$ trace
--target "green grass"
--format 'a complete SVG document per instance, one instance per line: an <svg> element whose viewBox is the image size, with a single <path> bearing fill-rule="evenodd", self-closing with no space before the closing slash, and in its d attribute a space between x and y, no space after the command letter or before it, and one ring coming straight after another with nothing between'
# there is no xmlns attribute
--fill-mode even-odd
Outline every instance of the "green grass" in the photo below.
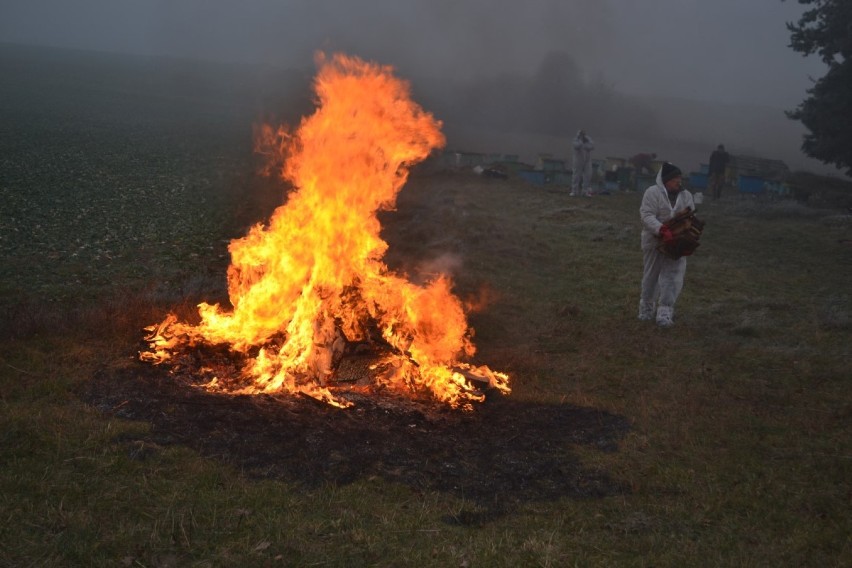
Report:
<svg viewBox="0 0 852 568"><path fill-rule="evenodd" d="M604 499L524 504L511 514L475 527L447 521L477 508L452 495L426 493L368 478L347 486L310 489L272 481L258 482L182 448L123 444L121 440L147 426L104 418L72 394L98 368L127 365L139 327L131 316L116 322L116 310L109 305L73 311L54 328L9 335L2 344L2 540L2 555L13 565L208 565L463 565L511 566L614 565L843 565L850 555L848 506L850 462L848 371L850 326L831 324L825 308L849 314L849 297L839 293L849 271L848 250L825 245L848 228L819 233L819 218L778 221L739 217L739 202L707 206L705 242L690 264L674 330L662 331L634 319L639 274L637 196L630 194L574 202L561 194L521 185L444 176L414 179L399 209L454 195L454 206L436 213L448 222L423 231L420 252L436 254L433 244L456 232L465 264L457 277L461 294L488 282L497 296L488 310L473 317L481 360L513 374L515 396L538 401L563 401L610 410L628 417L634 426L616 454L576 448L586 465L603 469L632 488L629 495ZM130 307L150 320L156 310L140 299ZM754 229L762 238L749 242L744 227Z"/></svg>
<svg viewBox="0 0 852 568"><path fill-rule="evenodd" d="M663 330L636 320L641 261L637 194L572 199L561 189L459 175L414 175L400 196L398 211L384 214L390 265L414 271L417 264L455 254L457 293L466 297L489 289L490 305L472 316L478 361L512 374L515 398L586 405L624 415L633 425L615 453L574 447L585 467L601 469L631 490L616 497L523 502L506 515L479 521L480 505L460 497L363 477L350 485L307 487L271 480L259 481L185 448L140 442L150 425L108 417L76 396L94 373L126 368L140 345L141 329L175 307L189 314L194 303L224 293L225 243L268 210L275 190L253 178L249 143L234 122L196 131L198 117L179 99L149 107L144 96L69 90L60 109L32 108L26 121L3 106L14 140L4 138L0 237L4 251L0 293L0 566L844 566L852 563L850 341L852 261L852 223L837 210L734 199L704 205L698 213L707 223L701 247L690 262L673 329ZM115 107L93 124L89 104L106 96ZM125 152L119 143L139 122L149 129Z"/></svg>

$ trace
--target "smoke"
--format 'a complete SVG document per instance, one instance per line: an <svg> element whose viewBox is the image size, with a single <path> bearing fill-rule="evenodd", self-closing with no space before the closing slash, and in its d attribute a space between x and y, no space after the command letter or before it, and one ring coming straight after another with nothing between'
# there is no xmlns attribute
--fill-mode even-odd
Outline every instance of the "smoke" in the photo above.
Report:
<svg viewBox="0 0 852 568"><path fill-rule="evenodd" d="M415 281L422 282L428 282L433 280L440 276L447 276L451 277L461 272L463 265L463 260L460 255L452 253L445 253L428 260L419 262L415 270Z"/></svg>
<svg viewBox="0 0 852 568"><path fill-rule="evenodd" d="M305 77L310 76L314 51L345 52L395 67L398 76L411 80L415 98L458 130L475 128L518 138L531 133L564 138L582 125L602 139L637 139L648 147L669 139L670 120L659 97L792 109L805 97L811 76L818 77L826 71L818 60L803 58L790 50L786 22L798 20L805 8L797 3L774 0L700 2L696 0L659 0L651 4L624 0L364 0L247 0L239 3L216 0L117 2L110 0L6 0L0 16L0 42L34 44L252 64L258 68L260 105L269 113L275 106L304 109ZM713 130L713 124L691 116L678 132ZM799 153L800 137L798 130L783 141L792 153ZM790 134L779 111L770 130ZM742 136L736 129L713 138L733 141ZM758 145L750 139L743 146Z"/></svg>
<svg viewBox="0 0 852 568"><path fill-rule="evenodd" d="M718 100L739 99L758 104L784 96L783 106L794 106L808 85L808 75L825 72L819 64L809 66L788 48L789 37L785 24L800 17L804 8L793 2L721 0L712 3L681 0L659 0L649 5L626 0L394 0L248 0L239 3L221 0L152 0L145 2L115 2L111 0L5 0L0 18L0 42L32 44L249 63L284 68L302 68L316 50L344 51L395 66L400 75L414 80L469 81L504 75L528 74L550 53L569 53L587 80L598 75L622 92Z"/></svg>
<svg viewBox="0 0 852 568"><path fill-rule="evenodd" d="M81 0L71 3L58 0L12 0L5 2L0 23L0 41L241 62L288 67L302 67L316 50L345 51L395 66L403 76L457 80L519 71L537 63L547 51L559 50L598 57L609 52L612 36L609 2L605 0L531 0L521 3L510 0L358 0L249 0L237 3L220 0L152 0L148 2L118 3L107 0Z"/></svg>

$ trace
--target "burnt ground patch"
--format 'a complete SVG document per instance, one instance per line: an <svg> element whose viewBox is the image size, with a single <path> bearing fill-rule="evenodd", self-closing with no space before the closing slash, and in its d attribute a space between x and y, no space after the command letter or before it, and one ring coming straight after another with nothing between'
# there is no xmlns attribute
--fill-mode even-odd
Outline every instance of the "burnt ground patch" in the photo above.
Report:
<svg viewBox="0 0 852 568"><path fill-rule="evenodd" d="M493 393L471 411L454 410L437 403L414 400L383 392L369 395L353 392L346 395L356 406L342 410L305 397L285 395L227 395L208 392L185 377L174 377L161 368L139 364L127 369L98 372L82 389L81 398L108 416L150 422L151 430L140 437L118 439L134 458L144 459L151 448L178 443L236 468L248 476L294 481L311 487L329 483L340 484L376 477L421 490L435 490L462 496L482 510L464 513L447 521L471 525L506 512L519 502L573 498L591 498L623 493L628 488L602 471L584 466L574 452L578 445L611 452L630 427L626 418L591 408L532 403Z"/></svg>

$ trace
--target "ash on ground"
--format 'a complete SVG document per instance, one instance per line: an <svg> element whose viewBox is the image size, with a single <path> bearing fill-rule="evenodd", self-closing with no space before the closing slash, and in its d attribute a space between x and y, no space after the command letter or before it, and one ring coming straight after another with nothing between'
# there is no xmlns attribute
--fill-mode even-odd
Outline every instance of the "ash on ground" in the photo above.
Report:
<svg viewBox="0 0 852 568"><path fill-rule="evenodd" d="M119 371L100 371L81 392L82 399L107 415L151 423L151 430L141 437L119 439L133 456L141 459L163 445L181 444L238 469L249 476L293 481L310 486L350 483L359 479L376 477L424 491L433 490L455 494L486 508L489 516L510 511L517 502L574 498L591 498L623 493L628 489L605 472L585 467L574 452L575 446L588 446L603 451L616 451L617 444L630 427L626 418L598 410L568 405L535 404L496 394L465 412L429 400L408 398L388 391L350 388L344 394L355 406L341 410L307 397L288 395L233 395L201 388L202 379L141 363Z"/></svg>

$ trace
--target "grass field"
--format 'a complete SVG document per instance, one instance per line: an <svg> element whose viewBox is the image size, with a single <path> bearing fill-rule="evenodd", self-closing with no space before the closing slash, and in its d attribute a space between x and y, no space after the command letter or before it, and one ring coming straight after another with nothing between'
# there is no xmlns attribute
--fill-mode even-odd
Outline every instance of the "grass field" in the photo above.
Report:
<svg viewBox="0 0 852 568"><path fill-rule="evenodd" d="M133 372L144 326L160 320L166 312L224 296L227 244L283 199L283 190L256 176L250 129L257 110L219 74L200 87L181 80L180 64L4 48L0 52L0 90L0 409L0 566L847 566L852 564L852 395L852 220L845 208L818 208L791 201L762 202L731 196L698 210L706 225L701 247L690 262L673 329L663 330L635 319L641 275L637 193L571 199L563 188L481 178L467 173L415 173L400 195L397 211L382 214L391 266L404 271L453 254L457 292L464 297L489 289L489 308L471 316L479 362L509 373L517 400L597 408L624 417L632 426L613 452L564 442L586 468L603 471L627 490L598 498L521 499L504 515L477 518L479 504L459 495L363 475L350 483L303 484L254 477L188 447L143 442L152 425L105 414L82 401L78 394L95 374Z"/></svg>

